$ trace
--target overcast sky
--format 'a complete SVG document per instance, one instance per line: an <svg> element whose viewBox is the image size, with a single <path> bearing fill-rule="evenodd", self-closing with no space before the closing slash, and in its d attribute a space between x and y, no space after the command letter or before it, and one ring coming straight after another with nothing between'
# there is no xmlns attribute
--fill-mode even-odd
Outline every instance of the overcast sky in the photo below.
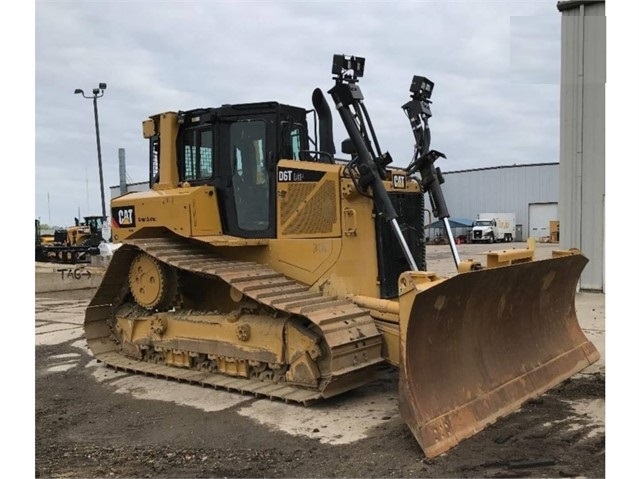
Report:
<svg viewBox="0 0 639 479"><path fill-rule="evenodd" d="M390 152L397 166L406 166L412 157L414 139L401 106L410 98L408 88L413 75L423 75L435 82L431 119L432 147L446 153L448 160L438 160L443 171L492 166L559 161L559 127L560 14L554 0L518 1L474 1L460 2L132 2L36 2L35 15L35 135L35 217L55 225L70 225L76 215L100 214L101 206L96 141L92 101L73 94L77 87L88 93L102 81L108 86L98 105L104 179L108 213L109 187L119 183L118 148L125 148L128 180L136 183L148 179L147 143L141 136L141 122L152 114L225 104L272 100L310 108L313 88L330 89L332 54L341 53L366 57L365 75L360 84L382 148ZM336 144L347 136L333 107Z"/></svg>

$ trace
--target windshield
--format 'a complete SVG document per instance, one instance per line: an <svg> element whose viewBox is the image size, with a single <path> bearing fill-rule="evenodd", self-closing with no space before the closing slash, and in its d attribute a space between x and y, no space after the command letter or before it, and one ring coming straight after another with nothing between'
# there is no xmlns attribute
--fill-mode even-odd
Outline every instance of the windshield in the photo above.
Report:
<svg viewBox="0 0 639 479"><path fill-rule="evenodd" d="M491 220L479 220L475 222L475 226L491 226L492 222Z"/></svg>
<svg viewBox="0 0 639 479"><path fill-rule="evenodd" d="M230 136L233 171L233 183L238 225L241 229L255 231L263 231L269 228L269 191L268 172L265 161L266 125L263 120L242 120L232 124L230 130Z"/></svg>
<svg viewBox="0 0 639 479"><path fill-rule="evenodd" d="M98 230L102 228L103 222L103 218L101 217L85 217L85 222L86 226L91 228L95 230Z"/></svg>

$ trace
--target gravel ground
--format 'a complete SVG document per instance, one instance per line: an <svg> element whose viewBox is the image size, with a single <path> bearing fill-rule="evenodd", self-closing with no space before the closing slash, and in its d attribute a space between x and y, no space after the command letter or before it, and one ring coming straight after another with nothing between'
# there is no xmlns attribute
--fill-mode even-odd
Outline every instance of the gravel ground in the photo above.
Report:
<svg viewBox="0 0 639 479"><path fill-rule="evenodd" d="M171 478L232 477L601 477L605 476L605 434L603 416L605 396L605 372L604 359L441 456L428 461L397 412L397 371L389 366L380 367L378 381L308 409L214 390L219 408L202 408L197 401L208 389L173 382L113 372L93 360L82 337L82 313L93 291L42 294L36 296L35 402L35 476L56 478L133 477ZM578 314L585 332L604 356L604 298L602 294L580 293L577 297ZM307 431L285 430L246 412L264 408L279 408L283 420L298 414L317 414L317 421L307 423ZM362 405L370 411L388 411L374 414L364 434L348 441L326 433L336 422L349 430L357 426L353 405ZM431 247L428 266L445 275L450 262L447 246ZM489 248L479 245L462 245L459 252L463 259ZM539 258L551 249L540 247Z"/></svg>

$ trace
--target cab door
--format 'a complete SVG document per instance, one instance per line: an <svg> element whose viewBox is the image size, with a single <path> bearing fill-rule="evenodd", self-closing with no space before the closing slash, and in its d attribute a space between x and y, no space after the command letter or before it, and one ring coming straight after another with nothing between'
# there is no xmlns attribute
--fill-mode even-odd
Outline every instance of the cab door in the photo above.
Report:
<svg viewBox="0 0 639 479"><path fill-rule="evenodd" d="M225 123L226 136L228 143L224 149L228 158L224 195L225 225L230 235L248 238L275 238L275 170L274 151L276 151L276 114L263 114L244 118L239 117Z"/></svg>

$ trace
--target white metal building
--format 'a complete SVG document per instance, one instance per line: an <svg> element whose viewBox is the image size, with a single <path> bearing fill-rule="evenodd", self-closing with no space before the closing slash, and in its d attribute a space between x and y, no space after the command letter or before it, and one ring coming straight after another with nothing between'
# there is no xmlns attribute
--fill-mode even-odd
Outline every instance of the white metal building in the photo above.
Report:
<svg viewBox="0 0 639 479"><path fill-rule="evenodd" d="M560 170L560 242L562 247L574 246L579 248L590 260L581 277L581 288L604 291L605 287L604 274L604 221L605 199L605 92L606 70L606 30L605 1L568 0L558 2L557 7L562 16L561 37Z"/></svg>
<svg viewBox="0 0 639 479"><path fill-rule="evenodd" d="M550 220L559 220L559 163L516 165L443 172L444 182L442 187L451 217L475 219L478 214L488 212L515 213L517 225L521 225L521 234L524 241L529 237L541 238L550 236L549 228Z"/></svg>

